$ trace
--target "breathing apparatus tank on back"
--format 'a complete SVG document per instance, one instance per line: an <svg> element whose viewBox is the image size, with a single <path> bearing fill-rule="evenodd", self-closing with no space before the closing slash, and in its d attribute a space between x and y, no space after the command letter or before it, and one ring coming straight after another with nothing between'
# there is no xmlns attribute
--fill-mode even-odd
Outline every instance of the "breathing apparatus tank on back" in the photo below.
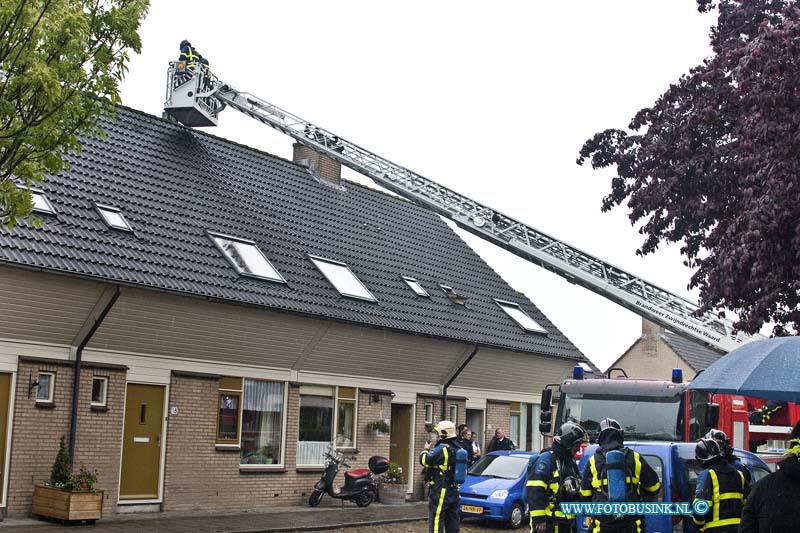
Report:
<svg viewBox="0 0 800 533"><path fill-rule="evenodd" d="M619 450L612 450L606 453L606 462L608 485L608 493L609 501L616 502L622 502L626 501L626 493L627 491L625 469L625 455L623 451Z"/></svg>
<svg viewBox="0 0 800 533"><path fill-rule="evenodd" d="M467 454L466 450L462 449L458 449L456 453L455 461L454 478L454 483L460 485L464 483L466 479L467 469Z"/></svg>

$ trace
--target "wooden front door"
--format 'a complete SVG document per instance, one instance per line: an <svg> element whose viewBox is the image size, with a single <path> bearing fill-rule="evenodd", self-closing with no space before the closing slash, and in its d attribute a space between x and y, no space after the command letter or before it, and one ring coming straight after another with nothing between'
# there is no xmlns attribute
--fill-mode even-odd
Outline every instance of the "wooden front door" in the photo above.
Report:
<svg viewBox="0 0 800 533"><path fill-rule="evenodd" d="M158 500L159 494L162 430L164 418L164 387L155 385L128 384L125 411L119 500Z"/></svg>
<svg viewBox="0 0 800 533"><path fill-rule="evenodd" d="M412 421L412 415L413 405L392 404L391 409L390 452L390 461L398 464L402 469L404 482L409 484L410 463L411 449Z"/></svg>
<svg viewBox="0 0 800 533"><path fill-rule="evenodd" d="M9 411L10 397L11 379L12 375L7 373L0 373L0 498L5 505L5 495L2 490L5 485L6 472L5 471L7 440L7 435Z"/></svg>

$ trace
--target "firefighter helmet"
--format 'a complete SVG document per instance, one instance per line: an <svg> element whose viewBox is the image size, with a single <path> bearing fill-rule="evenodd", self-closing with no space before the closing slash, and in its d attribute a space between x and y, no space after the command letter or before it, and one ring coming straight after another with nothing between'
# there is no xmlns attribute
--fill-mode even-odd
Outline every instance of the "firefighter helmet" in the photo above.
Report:
<svg viewBox="0 0 800 533"><path fill-rule="evenodd" d="M585 430L578 424L571 422L566 422L560 426L559 435L555 436L555 440L560 443L563 448L570 450L577 445L587 442L587 435Z"/></svg>
<svg viewBox="0 0 800 533"><path fill-rule="evenodd" d="M443 420L434 426L434 430L441 439L446 439L455 438L457 435L457 430L455 424L451 421L447 420Z"/></svg>
<svg viewBox="0 0 800 533"><path fill-rule="evenodd" d="M603 432L609 432L614 431L619 433L621 438L624 434L624 433L618 421L614 419L609 418L605 418L600 422L599 429L598 439Z"/></svg>
<svg viewBox="0 0 800 533"><path fill-rule="evenodd" d="M722 456L722 451L718 442L714 439L705 438L697 441L695 452L695 458L703 464L706 464L711 461Z"/></svg>

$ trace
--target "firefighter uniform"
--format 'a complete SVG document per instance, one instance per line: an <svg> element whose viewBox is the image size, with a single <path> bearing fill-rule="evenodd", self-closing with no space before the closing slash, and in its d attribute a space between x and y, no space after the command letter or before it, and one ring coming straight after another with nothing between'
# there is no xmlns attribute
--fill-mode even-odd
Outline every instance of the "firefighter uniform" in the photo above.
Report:
<svg viewBox="0 0 800 533"><path fill-rule="evenodd" d="M420 463L426 470L425 478L429 491L429 533L460 533L460 522L459 509L460 501L459 486L455 484L454 478L456 459L456 452L460 449L455 440L456 427L451 422L443 421L436 425L436 430L443 437L432 450L421 452L419 459ZM444 424L452 425L452 436L450 436L449 427Z"/></svg>
<svg viewBox="0 0 800 533"><path fill-rule="evenodd" d="M532 468L526 484L526 492L530 515L531 533L535 531L535 525L542 522L546 524L546 533L575 533L575 514L566 515L562 513L559 504L563 501L571 501L564 498L564 493L562 489L562 480L570 476L576 479L580 479L580 475L570 450L566 450L558 443L554 443L551 449L542 453L537 459Z"/></svg>
<svg viewBox="0 0 800 533"><path fill-rule="evenodd" d="M599 502L608 501L608 480L606 468L606 453L613 450L623 451L627 501L636 502L654 499L661 488L661 484L658 475L646 461L642 459L639 453L623 446L623 434L618 422L607 418L601 424L601 429L598 439L599 449L590 459L583 476L581 484L581 494L584 499ZM644 516L619 516L601 515L592 518L591 533L643 533L645 529Z"/></svg>
<svg viewBox="0 0 800 533"><path fill-rule="evenodd" d="M712 462L698 477L695 497L695 501L704 500L708 506L708 512L701 515L695 512L692 519L702 532L715 533L734 533L738 532L744 500L749 492L749 486L743 474L734 468L725 459L721 458Z"/></svg>

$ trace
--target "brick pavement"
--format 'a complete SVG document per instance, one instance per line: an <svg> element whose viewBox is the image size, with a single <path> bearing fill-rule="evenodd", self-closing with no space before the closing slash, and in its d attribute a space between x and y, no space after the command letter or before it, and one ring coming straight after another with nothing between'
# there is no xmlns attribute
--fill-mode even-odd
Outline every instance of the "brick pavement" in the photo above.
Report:
<svg viewBox="0 0 800 533"><path fill-rule="evenodd" d="M93 526L81 525L69 527L70 532L89 531L96 533L131 533L145 531L160 533L268 533L300 531L318 531L370 525L370 530L374 533L376 525L385 524L413 523L419 528L412 531L425 531L423 520L427 518L427 502L416 502L398 506L374 504L366 508L360 508L348 503L343 506L330 506L313 509L305 507L284 507L255 512L231 514L190 513L186 512L130 515L116 515L105 518ZM64 532L63 526L34 519L8 519L0 523L0 533L15 531L35 533Z"/></svg>

